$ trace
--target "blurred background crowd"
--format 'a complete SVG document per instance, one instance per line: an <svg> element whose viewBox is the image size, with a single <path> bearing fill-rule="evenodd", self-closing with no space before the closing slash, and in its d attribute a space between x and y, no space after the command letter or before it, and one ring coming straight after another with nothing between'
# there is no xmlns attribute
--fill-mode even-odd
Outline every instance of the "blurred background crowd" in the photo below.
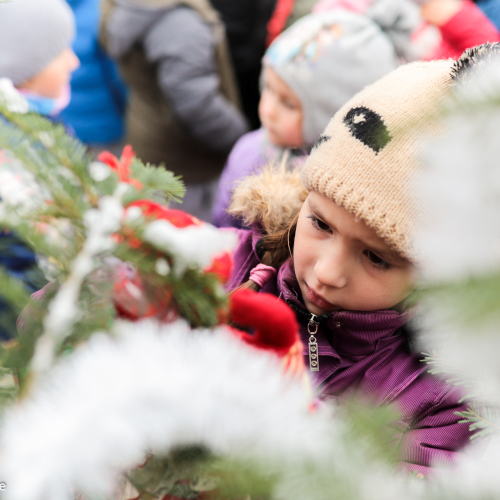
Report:
<svg viewBox="0 0 500 500"><path fill-rule="evenodd" d="M226 213L232 190L239 180L269 161L301 164L333 114L354 94L401 64L410 61L457 57L467 48L488 42L500 41L500 0L264 0L66 0L75 18L60 12L64 0L46 1L51 18L28 22L36 0L14 0L2 7L0 19L0 77L9 78L37 111L65 124L95 155L106 149L118 155L128 142L143 161L162 166L181 176L188 187L182 208L191 214L220 226L240 224ZM52 32L52 39L41 31Z"/></svg>

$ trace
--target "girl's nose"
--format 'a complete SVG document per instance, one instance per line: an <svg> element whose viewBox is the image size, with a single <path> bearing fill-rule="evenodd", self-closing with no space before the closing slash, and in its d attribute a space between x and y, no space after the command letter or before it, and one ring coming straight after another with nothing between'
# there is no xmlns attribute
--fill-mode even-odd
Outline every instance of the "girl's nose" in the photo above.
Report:
<svg viewBox="0 0 500 500"><path fill-rule="evenodd" d="M319 283L326 287L339 288L337 289L343 288L348 284L349 257L348 253L338 245L334 252L327 252L318 259L315 266L315 271L316 277Z"/></svg>
<svg viewBox="0 0 500 500"><path fill-rule="evenodd" d="M272 96L270 92L266 92L262 94L260 106L260 110L262 115L269 120L273 119L275 115L276 106L274 97Z"/></svg>

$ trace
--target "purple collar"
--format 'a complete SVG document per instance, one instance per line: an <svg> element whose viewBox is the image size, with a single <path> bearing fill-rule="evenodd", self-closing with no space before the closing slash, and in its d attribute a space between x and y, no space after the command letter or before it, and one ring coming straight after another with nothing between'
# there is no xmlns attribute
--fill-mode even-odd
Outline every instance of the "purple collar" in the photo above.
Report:
<svg viewBox="0 0 500 500"><path fill-rule="evenodd" d="M378 310L365 312L359 311L336 311L332 313L330 318L321 323L321 331L324 337L320 343L325 349L328 344L336 350L330 354L335 355L335 351L339 354L344 354L356 356L362 356L374 353L381 340L393 337L397 330L407 323L412 315L412 311L406 311L402 313L392 310ZM299 286L294 273L292 260L290 259L280 267L277 278L277 285L280 297L295 309L299 309L307 313L301 297ZM297 314L300 324L308 323L305 315Z"/></svg>

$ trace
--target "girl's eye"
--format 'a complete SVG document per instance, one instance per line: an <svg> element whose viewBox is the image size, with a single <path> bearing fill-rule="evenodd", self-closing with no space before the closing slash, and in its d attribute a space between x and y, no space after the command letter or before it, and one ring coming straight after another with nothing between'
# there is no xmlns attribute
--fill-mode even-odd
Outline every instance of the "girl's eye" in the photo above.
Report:
<svg viewBox="0 0 500 500"><path fill-rule="evenodd" d="M385 261L376 254L370 250L365 250L365 254L369 260L376 268L384 270L387 270L391 268L391 265L387 262Z"/></svg>
<svg viewBox="0 0 500 500"><path fill-rule="evenodd" d="M272 89L267 82L263 82L263 83L260 90L261 90L261 94L266 92L268 93L272 93Z"/></svg>
<svg viewBox="0 0 500 500"><path fill-rule="evenodd" d="M329 231L330 227L325 223L319 219L315 216L311 214L307 218L311 219L313 227L320 231Z"/></svg>
<svg viewBox="0 0 500 500"><path fill-rule="evenodd" d="M289 101L285 100L281 102L284 106L285 107L290 110L295 110L296 108L295 104Z"/></svg>

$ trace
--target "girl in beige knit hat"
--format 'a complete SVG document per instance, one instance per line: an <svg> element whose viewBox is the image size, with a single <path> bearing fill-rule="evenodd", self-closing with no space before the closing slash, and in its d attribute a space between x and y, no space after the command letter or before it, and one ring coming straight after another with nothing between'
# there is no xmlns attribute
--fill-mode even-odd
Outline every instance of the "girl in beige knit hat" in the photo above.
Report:
<svg viewBox="0 0 500 500"><path fill-rule="evenodd" d="M213 220L216 225L238 227L238 221L228 216L227 212L232 192L237 184L245 177L261 170L267 161L285 160L291 168L304 164L307 155L334 113L359 91L399 66L399 56L410 56L397 48L395 40L407 39L409 46L410 30L403 29L405 25L404 15L394 25L390 35L370 16L338 9L334 11L308 15L282 33L267 50L263 60L262 89L259 110L262 127L241 137L232 150L221 177L213 212Z"/></svg>
<svg viewBox="0 0 500 500"><path fill-rule="evenodd" d="M413 352L408 324L413 312L405 307L405 300L415 286L414 267L418 259L412 246L412 234L419 209L410 194L411 181L419 168L417 149L423 129L434 135L440 131L435 115L449 95L455 80L463 78L466 68L498 49L499 44L470 50L457 61L447 60L413 63L401 67L359 93L337 112L316 144L300 174L281 169L264 171L261 175L245 179L236 191L231 211L252 226L252 231L239 231L240 245L234 255L235 269L230 286L234 288L244 283L282 298L295 310L300 323L305 359L320 398L345 400L356 394L372 405L393 404L400 413L395 440L403 469L428 474L427 468L437 461L453 461L457 451L469 441L470 431L455 413L466 408L460 389L429 375L426 367Z"/></svg>

